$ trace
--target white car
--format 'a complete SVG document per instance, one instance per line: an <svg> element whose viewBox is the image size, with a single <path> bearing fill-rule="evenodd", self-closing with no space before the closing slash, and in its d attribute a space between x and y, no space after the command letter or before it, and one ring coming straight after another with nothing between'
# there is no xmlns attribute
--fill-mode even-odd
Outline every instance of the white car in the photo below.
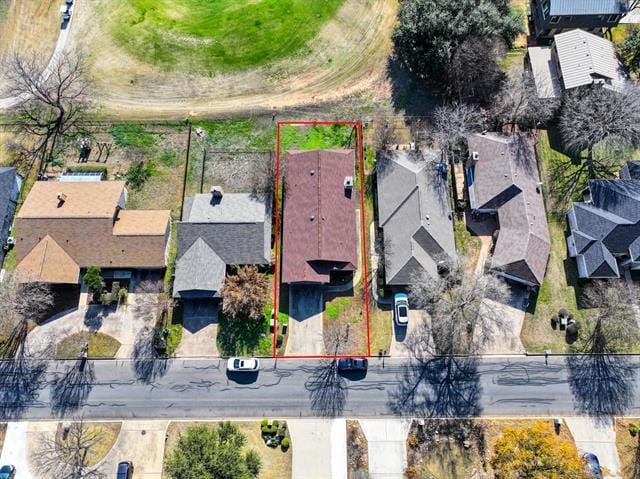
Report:
<svg viewBox="0 0 640 479"><path fill-rule="evenodd" d="M408 305L408 295L401 293L399 293L394 295L394 320L398 326L407 326L409 318L408 315L409 308Z"/></svg>
<svg viewBox="0 0 640 479"><path fill-rule="evenodd" d="M260 366L258 358L250 358L230 357L227 362L227 371L236 372L253 372L258 371Z"/></svg>

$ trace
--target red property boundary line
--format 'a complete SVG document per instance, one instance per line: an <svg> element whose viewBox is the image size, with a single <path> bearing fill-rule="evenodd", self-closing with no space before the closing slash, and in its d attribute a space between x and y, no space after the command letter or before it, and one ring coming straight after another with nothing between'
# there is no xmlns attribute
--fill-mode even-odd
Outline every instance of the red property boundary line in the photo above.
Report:
<svg viewBox="0 0 640 479"><path fill-rule="evenodd" d="M362 244L362 255L364 290L364 300L367 346L367 356L371 356L370 322L369 315L369 294L367 252L367 228L365 222L365 198L364 165L363 143L361 122L357 121L278 121L276 132L276 154L274 208L275 216L275 242L274 252L275 256L274 279L274 295L273 299L274 309L274 318L272 346L272 357L279 359L301 359L305 358L330 359L351 357L355 355L277 355L277 336L279 303L280 253L280 215L278 198L280 191L280 156L281 125L305 126L326 125L353 125L356 129L356 135L360 188L360 216Z"/></svg>

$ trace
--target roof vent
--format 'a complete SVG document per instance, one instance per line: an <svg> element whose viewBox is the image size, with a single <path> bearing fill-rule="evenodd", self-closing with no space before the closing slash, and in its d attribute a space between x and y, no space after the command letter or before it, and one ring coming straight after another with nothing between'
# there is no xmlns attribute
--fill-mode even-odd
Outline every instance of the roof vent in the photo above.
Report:
<svg viewBox="0 0 640 479"><path fill-rule="evenodd" d="M353 177L351 176L346 176L344 180L344 186L345 190L351 190L353 187Z"/></svg>
<svg viewBox="0 0 640 479"><path fill-rule="evenodd" d="M221 186L212 186L210 191L213 198L222 198L223 194L223 191Z"/></svg>
<svg viewBox="0 0 640 479"><path fill-rule="evenodd" d="M315 216L313 215L311 215L309 219L311 220L309 221L313 221L315 220Z"/></svg>
<svg viewBox="0 0 640 479"><path fill-rule="evenodd" d="M58 192L57 195L58 203L58 207L62 206L66 200L67 199L67 195L61 192Z"/></svg>
<svg viewBox="0 0 640 479"><path fill-rule="evenodd" d="M310 174L312 177L315 173L315 170L311 169L313 170L310 170Z"/></svg>
<svg viewBox="0 0 640 479"><path fill-rule="evenodd" d="M473 151L472 154L472 158L474 161L478 161L479 159L479 153L477 151Z"/></svg>

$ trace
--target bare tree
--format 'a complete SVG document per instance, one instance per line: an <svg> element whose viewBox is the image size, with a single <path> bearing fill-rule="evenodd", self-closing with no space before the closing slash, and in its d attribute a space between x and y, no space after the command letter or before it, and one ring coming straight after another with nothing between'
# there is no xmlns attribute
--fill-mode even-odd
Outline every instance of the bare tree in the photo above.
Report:
<svg viewBox="0 0 640 479"><path fill-rule="evenodd" d="M38 282L21 282L11 272L6 272L4 279L0 284L0 337L2 342L0 346L2 357L14 357L25 341L29 329L28 322L32 321L39 322L54 304L54 297L48 285Z"/></svg>
<svg viewBox="0 0 640 479"><path fill-rule="evenodd" d="M235 275L231 275L226 278L225 283L221 291L223 298L223 304L222 308L224 313L235 319L257 319L262 317L262 309L265 304L268 287L268 281L266 275L258 271L257 267L253 266L244 266L239 268Z"/></svg>
<svg viewBox="0 0 640 479"><path fill-rule="evenodd" d="M490 114L499 128L510 127L511 131L515 131L516 127L522 130L536 127L540 124L544 124L553 118L559 106L558 100L552 99L539 98L537 92L533 75L526 69L521 76L509 80L494 97L494 103Z"/></svg>
<svg viewBox="0 0 640 479"><path fill-rule="evenodd" d="M384 149L397 142L397 131L393 121L383 120L375 122L373 134L373 145L377 150Z"/></svg>
<svg viewBox="0 0 640 479"><path fill-rule="evenodd" d="M505 282L494 274L479 275L465 267L466 259L456 261L444 260L439 264L439 274L434 277L424 271L413 279L410 289L410 298L414 304L428 313L431 320L425 323L424 335L432 337L432 341L422 340L422 355L445 354L473 354L490 340L492 332L503 322L503 311L499 303L508 303L511 294Z"/></svg>
<svg viewBox="0 0 640 479"><path fill-rule="evenodd" d="M36 140L28 149L34 161L39 161L39 170L41 174L54 159L64 139L82 131L81 122L89 106L83 57L66 52L59 55L45 68L37 57L24 57L16 55L9 61L6 74L11 94L24 99L15 110L20 128Z"/></svg>
<svg viewBox="0 0 640 479"><path fill-rule="evenodd" d="M485 111L476 106L465 103L451 103L453 104L436 107L433 116L433 124L434 128L433 135L435 142L439 144L442 151L452 155L454 149L466 144L466 136L474 132L481 131L486 127L485 118Z"/></svg>
<svg viewBox="0 0 640 479"><path fill-rule="evenodd" d="M586 289L584 295L585 302L588 307L593 308L593 312L580 330L580 339L575 345L576 351L600 354L608 354L627 351L639 341L640 335L637 318L640 313L636 305L637 289L629 286L621 280L600 280L592 282Z"/></svg>
<svg viewBox="0 0 640 479"><path fill-rule="evenodd" d="M579 154L586 149L587 155L584 162L589 178L597 178L607 175L610 171L610 159L606 151L613 147L629 147L634 148L640 145L640 88L630 85L620 92L610 90L598 85L577 88L566 93L564 99L559 122L560 131L565 145L569 150Z"/></svg>
<svg viewBox="0 0 640 479"><path fill-rule="evenodd" d="M103 444L104 438L102 434L96 430L88 428L83 420L71 423L67 431L56 434L53 438L47 437L43 438L35 462L40 473L47 477L55 477L61 479L100 479L106 476L99 471L97 465L89 465L92 453Z"/></svg>
<svg viewBox="0 0 640 479"><path fill-rule="evenodd" d="M450 85L451 94L460 101L471 101L481 104L489 103L494 93L504 81L506 76L497 61L506 55L506 45L501 39L494 37L477 37L473 36L464 40L454 52L449 70L452 81Z"/></svg>

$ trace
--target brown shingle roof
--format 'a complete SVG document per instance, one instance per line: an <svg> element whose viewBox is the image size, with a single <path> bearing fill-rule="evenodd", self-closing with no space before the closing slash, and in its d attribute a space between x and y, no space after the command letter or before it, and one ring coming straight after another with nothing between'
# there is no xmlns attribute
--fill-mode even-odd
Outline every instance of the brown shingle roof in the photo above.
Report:
<svg viewBox="0 0 640 479"><path fill-rule="evenodd" d="M121 210L118 214L116 221L113 228L113 234L120 236L144 236L165 235L170 213L168 210Z"/></svg>
<svg viewBox="0 0 640 479"><path fill-rule="evenodd" d="M299 282L329 282L329 273L333 270L354 270L357 264L356 197L355 192L346 193L344 186L345 177L354 175L354 150L314 150L312 151L289 151L287 154L283 224L282 281L286 283Z"/></svg>
<svg viewBox="0 0 640 479"><path fill-rule="evenodd" d="M18 279L22 281L39 281L53 283L73 284L78 282L80 269L77 263L48 235L47 235L32 249L16 267L16 274Z"/></svg>
<svg viewBox="0 0 640 479"><path fill-rule="evenodd" d="M18 215L19 218L112 218L116 207L121 201L124 206L125 182L121 181L80 182L37 181L33 186ZM66 197L63 202L58 199L58 194L62 194Z"/></svg>

